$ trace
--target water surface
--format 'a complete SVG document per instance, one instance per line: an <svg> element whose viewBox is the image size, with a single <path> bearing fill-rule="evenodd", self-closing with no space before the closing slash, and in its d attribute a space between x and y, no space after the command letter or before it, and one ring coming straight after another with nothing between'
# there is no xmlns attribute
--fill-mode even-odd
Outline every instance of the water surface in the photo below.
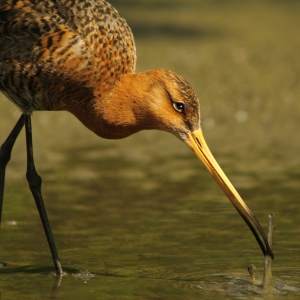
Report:
<svg viewBox="0 0 300 300"><path fill-rule="evenodd" d="M51 296L61 299L223 299L263 299L261 295L247 289L245 284L251 280L246 271L248 264L254 263L261 275L263 267L263 256L252 234L214 181L185 145L169 134L155 131L143 132L121 141L107 141L97 137L86 129L72 116L63 112L40 112L33 115L34 145L37 168L43 179L43 190L45 202L62 263L67 274L56 289L51 258L38 216L25 179L26 169L23 132L17 142L7 172L1 241L1 261L7 264L0 271L0 283L1 299L46 299ZM275 213L276 219L273 245L274 251L273 278L290 286L300 288L299 222L300 206L298 199L300 188L300 138L297 130L300 118L299 89L299 4L295 1L251 1L242 3L233 1L178 1L174 4L159 6L157 2L113 1L134 29L138 49L138 71L159 67L171 69L185 76L195 88L201 102L203 130L209 146L227 175L265 228L269 213ZM0 106L0 127L1 141L7 136L19 115L18 110L2 96ZM278 298L299 299L299 292L282 289ZM74 275L83 272L82 276Z"/></svg>

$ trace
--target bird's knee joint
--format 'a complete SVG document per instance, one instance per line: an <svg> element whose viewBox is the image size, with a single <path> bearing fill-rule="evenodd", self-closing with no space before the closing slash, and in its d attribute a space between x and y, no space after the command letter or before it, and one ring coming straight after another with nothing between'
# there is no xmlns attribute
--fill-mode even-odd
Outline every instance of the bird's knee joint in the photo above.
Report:
<svg viewBox="0 0 300 300"><path fill-rule="evenodd" d="M32 172L27 172L26 177L30 187L40 187L42 183L42 180L40 176L38 175L36 171Z"/></svg>

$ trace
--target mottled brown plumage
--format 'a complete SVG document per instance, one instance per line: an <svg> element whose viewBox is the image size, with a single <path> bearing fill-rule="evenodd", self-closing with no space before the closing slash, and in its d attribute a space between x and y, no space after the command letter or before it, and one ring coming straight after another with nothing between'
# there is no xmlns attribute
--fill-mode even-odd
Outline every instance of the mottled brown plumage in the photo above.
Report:
<svg viewBox="0 0 300 300"><path fill-rule="evenodd" d="M32 1L8 1L0 10L0 87L6 96L27 113L37 110L66 110L71 112L89 128L101 137L110 138L122 138L143 129L158 129L170 131L182 138L186 129L193 131L199 127L199 106L197 97L188 83L180 76L170 71L160 70L153 70L135 75L136 53L133 35L127 23L111 5L105 1ZM178 116L171 103L177 101L183 101L186 105L184 122L180 122L183 115ZM171 120L166 119L166 112L170 113ZM185 130L179 130L183 125Z"/></svg>
<svg viewBox="0 0 300 300"><path fill-rule="evenodd" d="M70 97L74 103L89 100L97 86L103 94L122 74L135 72L136 53L133 36L126 22L110 4L105 1L39 1L26 1L1 1L0 18L0 85L3 92L25 112L30 112L36 110L53 110L66 109Z"/></svg>
<svg viewBox="0 0 300 300"><path fill-rule="evenodd" d="M264 254L273 254L265 235L258 221L240 197L211 154L204 140L200 126L200 112L198 99L189 83L180 76L170 71L155 69L141 73L135 73L136 55L135 45L132 33L126 22L107 1L51 0L40 1L32 0L0 0L0 87L4 94L22 110L23 114L10 135L1 147L0 156L0 218L1 216L5 168L9 160L12 147L20 131L25 123L28 159L27 177L42 220L58 276L63 274L43 203L41 192L41 180L35 170L33 159L30 114L37 110L66 110L72 113L87 127L101 137L117 139L126 137L138 131L146 129L157 129L170 132L182 140L192 149L221 187L253 232ZM255 225L266 243L264 247L251 222Z"/></svg>

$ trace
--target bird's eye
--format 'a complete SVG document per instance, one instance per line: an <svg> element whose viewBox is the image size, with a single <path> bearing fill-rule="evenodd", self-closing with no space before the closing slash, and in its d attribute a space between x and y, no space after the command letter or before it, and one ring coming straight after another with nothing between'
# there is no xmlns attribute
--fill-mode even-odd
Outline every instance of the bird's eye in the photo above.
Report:
<svg viewBox="0 0 300 300"><path fill-rule="evenodd" d="M183 112L185 108L185 104L182 102L173 102L173 106L175 110L181 113Z"/></svg>

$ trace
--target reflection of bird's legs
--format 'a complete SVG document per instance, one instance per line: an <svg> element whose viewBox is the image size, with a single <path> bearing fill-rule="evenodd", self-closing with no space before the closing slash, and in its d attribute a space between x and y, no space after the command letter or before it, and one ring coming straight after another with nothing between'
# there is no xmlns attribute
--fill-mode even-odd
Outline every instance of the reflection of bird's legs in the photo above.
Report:
<svg viewBox="0 0 300 300"><path fill-rule="evenodd" d="M62 278L62 276L55 276L54 284L53 285L50 296L50 299L55 299L57 296L59 288L61 284Z"/></svg>
<svg viewBox="0 0 300 300"><path fill-rule="evenodd" d="M12 149L17 138L20 132L24 125L25 118L25 114L22 114L12 131L0 148L0 223L1 225L2 210L3 204L4 190L5 176L6 166L10 160L11 156Z"/></svg>
<svg viewBox="0 0 300 300"><path fill-rule="evenodd" d="M41 185L42 181L41 178L36 171L34 163L33 155L32 136L31 119L30 115L24 115L25 117L26 142L27 152L27 171L26 175L29 185L31 191L38 209L47 239L50 249L54 263L56 271L56 275L63 276L63 271L60 262L51 230L47 215L42 196L41 191Z"/></svg>

